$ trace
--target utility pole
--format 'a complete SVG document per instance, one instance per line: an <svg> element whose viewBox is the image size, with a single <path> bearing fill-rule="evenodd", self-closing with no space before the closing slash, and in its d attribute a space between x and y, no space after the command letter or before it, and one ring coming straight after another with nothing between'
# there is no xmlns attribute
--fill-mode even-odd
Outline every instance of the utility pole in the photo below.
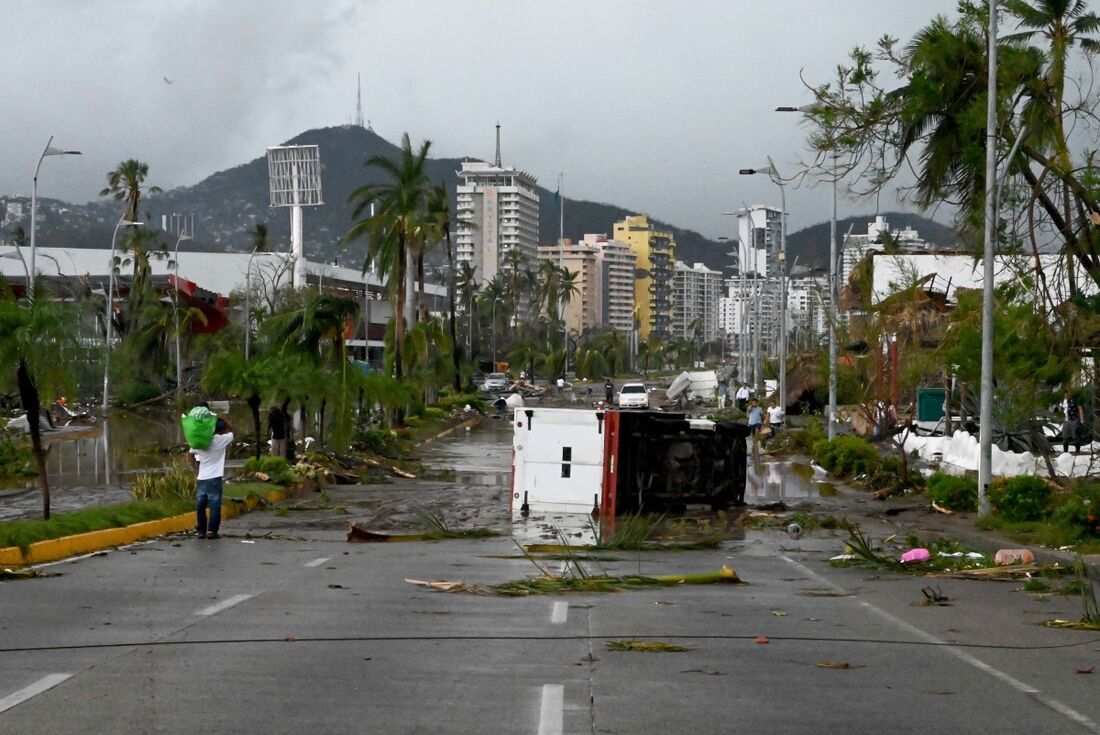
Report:
<svg viewBox="0 0 1100 735"><path fill-rule="evenodd" d="M992 475L993 337L993 293L996 204L996 183L997 23L997 0L989 0L989 7L985 182L985 218L983 252L982 352L981 357L980 394L980 447L978 489L979 517L987 517L991 510L988 495L988 488Z"/></svg>

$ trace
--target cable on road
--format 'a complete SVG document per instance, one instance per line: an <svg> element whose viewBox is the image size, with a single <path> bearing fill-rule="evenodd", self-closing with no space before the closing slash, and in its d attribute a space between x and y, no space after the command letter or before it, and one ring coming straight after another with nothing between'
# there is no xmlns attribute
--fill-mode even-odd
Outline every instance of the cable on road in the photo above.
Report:
<svg viewBox="0 0 1100 735"><path fill-rule="evenodd" d="M628 639L641 640L675 640L706 641L710 640L757 641L757 634L734 635L638 634L625 633L602 635L515 636L496 635L472 636L302 636L289 635L278 637L231 639L167 640L14 647L0 647L0 653L13 653L107 649L216 645L288 643L318 643L461 642L479 641L486 642L595 641ZM937 648L952 648L1030 651L1068 649L1100 643L1100 637L1070 643L1042 645L1025 645L943 642L873 638L837 638L802 636L768 636L769 642L798 642L890 645Z"/></svg>

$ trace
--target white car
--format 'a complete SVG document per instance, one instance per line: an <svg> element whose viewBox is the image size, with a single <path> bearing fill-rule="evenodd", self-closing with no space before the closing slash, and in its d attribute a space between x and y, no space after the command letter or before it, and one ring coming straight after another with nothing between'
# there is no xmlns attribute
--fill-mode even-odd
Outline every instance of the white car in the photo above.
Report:
<svg viewBox="0 0 1100 735"><path fill-rule="evenodd" d="M626 383L620 388L617 398L617 403L620 408L649 408L648 391L643 383Z"/></svg>
<svg viewBox="0 0 1100 735"><path fill-rule="evenodd" d="M505 373L495 372L489 374L481 386L482 392L501 392L507 390L509 383L508 377Z"/></svg>

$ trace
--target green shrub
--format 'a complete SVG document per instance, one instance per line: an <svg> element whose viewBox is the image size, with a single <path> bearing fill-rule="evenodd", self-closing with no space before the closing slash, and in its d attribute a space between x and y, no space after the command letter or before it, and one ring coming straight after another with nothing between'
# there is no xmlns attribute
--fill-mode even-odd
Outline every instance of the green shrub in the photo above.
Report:
<svg viewBox="0 0 1100 735"><path fill-rule="evenodd" d="M875 472L881 465L881 460L877 450L872 444L861 438L853 436L839 436L832 440L821 440L815 443L813 450L814 459L829 472L840 477L852 477Z"/></svg>
<svg viewBox="0 0 1100 735"><path fill-rule="evenodd" d="M166 473L146 473L137 476L131 490L132 497L136 500L145 501L168 502L180 501L193 502L196 497L196 482L195 475L188 469L181 467L175 467Z"/></svg>
<svg viewBox="0 0 1100 735"><path fill-rule="evenodd" d="M396 434L392 431L381 428L373 428L369 430L357 432L352 445L358 450L377 454L385 454L391 450L396 440Z"/></svg>
<svg viewBox="0 0 1100 735"><path fill-rule="evenodd" d="M117 399L120 404L129 406L151 400L161 395L161 390L155 385L151 383L142 381L138 382L128 382L123 384L119 389Z"/></svg>
<svg viewBox="0 0 1100 735"><path fill-rule="evenodd" d="M25 477L31 477L38 475L33 453L13 432L0 430L0 478Z"/></svg>
<svg viewBox="0 0 1100 735"><path fill-rule="evenodd" d="M1048 513L1050 498L1050 487L1044 479L1032 476L1021 476L992 482L989 489L990 501L997 513L1007 520L1019 522L1039 520Z"/></svg>
<svg viewBox="0 0 1100 735"><path fill-rule="evenodd" d="M425 408L423 414L425 418L438 419L445 418L449 413L445 410L437 406L430 406Z"/></svg>
<svg viewBox="0 0 1100 735"><path fill-rule="evenodd" d="M262 474L267 476L269 482L283 485L290 484L296 481L296 477L289 467L285 457L264 455L258 458L253 456L246 461L243 470L244 474Z"/></svg>
<svg viewBox="0 0 1100 735"><path fill-rule="evenodd" d="M405 417L405 425L411 428L416 428L421 425L422 421L421 417L414 415L410 415Z"/></svg>
<svg viewBox="0 0 1100 735"><path fill-rule="evenodd" d="M1089 536L1100 536L1100 481L1092 480L1081 480L1070 486L1067 493L1058 500L1050 516L1053 522L1076 529L1078 538Z"/></svg>
<svg viewBox="0 0 1100 735"><path fill-rule="evenodd" d="M795 454L812 455L818 442L826 441L826 433L821 421L813 417L808 417L807 422L800 428L782 432L768 445L770 450L781 450Z"/></svg>
<svg viewBox="0 0 1100 735"><path fill-rule="evenodd" d="M959 511L976 511L978 502L978 489L976 480L966 477L954 476L939 472L935 472L926 481L927 492L931 500L948 509Z"/></svg>
<svg viewBox="0 0 1100 735"><path fill-rule="evenodd" d="M458 409L462 409L465 405L469 405L476 410L483 413L487 410L488 406L483 398L475 393L452 393L450 389L441 391L435 405L446 412Z"/></svg>

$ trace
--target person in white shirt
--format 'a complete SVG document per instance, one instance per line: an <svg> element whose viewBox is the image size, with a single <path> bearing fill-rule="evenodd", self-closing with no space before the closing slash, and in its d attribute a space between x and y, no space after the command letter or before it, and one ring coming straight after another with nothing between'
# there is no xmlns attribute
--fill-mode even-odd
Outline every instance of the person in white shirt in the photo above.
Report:
<svg viewBox="0 0 1100 735"><path fill-rule="evenodd" d="M773 397L767 410L767 424L771 429L773 435L779 431L783 426L785 415L783 408L777 405L776 401Z"/></svg>
<svg viewBox="0 0 1100 735"><path fill-rule="evenodd" d="M745 411L747 406L750 395L749 389L747 383L742 383L735 395L738 407L743 411Z"/></svg>
<svg viewBox="0 0 1100 735"><path fill-rule="evenodd" d="M196 495L197 499L196 513L197 521L195 532L198 538L219 539L224 468L227 448L231 445L234 439L233 429L226 420L218 418L215 433L210 443L205 449L190 449L192 464L197 473ZM206 516L209 509L209 520Z"/></svg>

